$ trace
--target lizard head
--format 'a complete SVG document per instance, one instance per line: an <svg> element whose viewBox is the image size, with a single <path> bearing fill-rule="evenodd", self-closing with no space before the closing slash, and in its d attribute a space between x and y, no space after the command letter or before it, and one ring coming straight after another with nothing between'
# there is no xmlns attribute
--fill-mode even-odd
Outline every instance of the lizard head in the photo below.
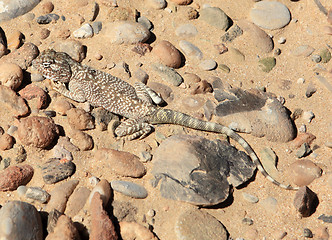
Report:
<svg viewBox="0 0 332 240"><path fill-rule="evenodd" d="M71 64L75 61L67 54L63 52L57 52L53 50L49 49L51 50L46 50L41 53L32 63L33 67L37 69L39 73L40 73L45 77L51 80L56 82L57 81L64 83L68 83L70 80L72 73L71 68Z"/></svg>

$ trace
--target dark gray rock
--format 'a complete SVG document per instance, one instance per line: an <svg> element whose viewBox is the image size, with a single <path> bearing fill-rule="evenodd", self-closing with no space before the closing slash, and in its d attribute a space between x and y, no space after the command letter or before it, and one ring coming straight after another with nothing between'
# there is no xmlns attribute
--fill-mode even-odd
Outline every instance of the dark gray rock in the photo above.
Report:
<svg viewBox="0 0 332 240"><path fill-rule="evenodd" d="M223 240L227 240L229 235L226 229L223 224L211 215L201 210L195 210L190 210L185 212L181 214L176 222L175 227L175 231L178 239L190 239L209 240L214 239Z"/></svg>
<svg viewBox="0 0 332 240"><path fill-rule="evenodd" d="M318 204L318 198L316 194L307 187L305 185L304 187L300 187L298 191L296 193L294 200L294 205L297 210L301 215L303 217L308 217L314 213Z"/></svg>
<svg viewBox="0 0 332 240"><path fill-rule="evenodd" d="M37 17L37 19L36 20L38 24L47 24L53 21L53 20L56 21L60 18L59 15L51 13L49 14L44 15Z"/></svg>
<svg viewBox="0 0 332 240"><path fill-rule="evenodd" d="M324 222L328 223L332 223L332 215L327 215L323 214L319 216L318 219L322 220Z"/></svg>
<svg viewBox="0 0 332 240"><path fill-rule="evenodd" d="M249 180L252 176L256 167L245 153L238 151L227 143L219 141L211 141L202 137L185 135L174 135L163 141L154 154L154 161L153 174L156 181L151 184L156 185L161 181L160 187L161 195L166 198L188 202L195 205L202 205L206 206L215 205L224 201L229 195L230 184L236 187Z"/></svg>
<svg viewBox="0 0 332 240"><path fill-rule="evenodd" d="M221 38L222 41L225 42L231 42L236 38L239 36L241 36L243 33L242 29L237 25L235 25L231 27Z"/></svg>
<svg viewBox="0 0 332 240"><path fill-rule="evenodd" d="M310 148L309 144L305 143L303 143L296 153L296 155L299 159L300 158L304 157L308 155L313 151Z"/></svg>
<svg viewBox="0 0 332 240"><path fill-rule="evenodd" d="M67 178L73 174L75 170L75 164L71 161L64 159L59 159L51 158L53 159L49 159L46 163L44 163L42 167L42 171L43 179L46 184L50 184L58 182Z"/></svg>
<svg viewBox="0 0 332 240"><path fill-rule="evenodd" d="M251 89L247 91L237 88L233 88L228 91L220 92L218 98L218 99L227 98L216 107L216 115L222 118L222 122L226 125L237 131L249 133L259 137L265 136L269 141L287 142L291 140L295 137L296 131L292 123L286 108L282 105L274 95L269 93L265 93L256 89Z"/></svg>

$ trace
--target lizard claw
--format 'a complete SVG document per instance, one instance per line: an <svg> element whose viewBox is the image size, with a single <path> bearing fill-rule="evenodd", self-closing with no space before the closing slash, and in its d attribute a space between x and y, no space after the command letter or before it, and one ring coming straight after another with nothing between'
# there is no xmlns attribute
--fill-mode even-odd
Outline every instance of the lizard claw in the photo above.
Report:
<svg viewBox="0 0 332 240"><path fill-rule="evenodd" d="M56 91L61 93L62 91L66 89L66 87L64 83L57 81L52 81L53 85L53 89Z"/></svg>

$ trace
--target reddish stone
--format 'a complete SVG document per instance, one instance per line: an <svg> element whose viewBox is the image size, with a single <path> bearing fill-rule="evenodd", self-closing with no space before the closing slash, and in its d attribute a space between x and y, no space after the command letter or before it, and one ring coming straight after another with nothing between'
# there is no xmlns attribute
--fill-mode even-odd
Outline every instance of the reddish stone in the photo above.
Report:
<svg viewBox="0 0 332 240"><path fill-rule="evenodd" d="M114 240L118 239L117 233L115 232L115 228L113 223L108 216L107 212L103 209L103 202L99 193L97 192L93 195L92 200L90 205L91 221L91 225L90 240Z"/></svg>
<svg viewBox="0 0 332 240"><path fill-rule="evenodd" d="M4 133L4 134L0 136L0 150L6 150L11 149L14 143L14 138L10 135L6 133Z"/></svg>
<svg viewBox="0 0 332 240"><path fill-rule="evenodd" d="M22 116L26 115L29 111L28 107L25 102L23 98L17 95L15 91L14 92L11 88L1 85L0 86L0 100L1 108L6 107L15 117Z"/></svg>
<svg viewBox="0 0 332 240"><path fill-rule="evenodd" d="M26 185L31 179L34 173L34 172L33 168L29 165L25 165L21 166L13 166L6 169L1 172L0 177L0 191L6 191L11 190L9 191L16 190L19 186L23 185Z"/></svg>
<svg viewBox="0 0 332 240"><path fill-rule="evenodd" d="M45 108L47 105L47 95L45 91L39 87L33 84L30 84L26 86L26 87L19 91L20 96L27 100L31 100L37 98L37 107L38 109Z"/></svg>
<svg viewBox="0 0 332 240"><path fill-rule="evenodd" d="M312 142L312 141L316 139L316 136L312 135L314 134L308 133L299 133L297 136L291 143L294 149L295 147L296 149L301 147L302 145L302 144L306 143L310 145Z"/></svg>

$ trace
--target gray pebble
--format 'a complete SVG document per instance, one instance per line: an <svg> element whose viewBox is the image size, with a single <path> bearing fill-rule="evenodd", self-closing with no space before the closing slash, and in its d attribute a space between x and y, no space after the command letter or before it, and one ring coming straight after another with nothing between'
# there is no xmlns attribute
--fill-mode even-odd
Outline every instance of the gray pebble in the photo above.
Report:
<svg viewBox="0 0 332 240"><path fill-rule="evenodd" d="M312 150L311 150L309 145L307 143L303 143L296 153L296 155L299 159L300 158L304 157L310 154Z"/></svg>
<svg viewBox="0 0 332 240"><path fill-rule="evenodd" d="M259 201L258 197L255 196L244 192L243 191L242 195L245 200L251 203L257 203Z"/></svg>
<svg viewBox="0 0 332 240"><path fill-rule="evenodd" d="M50 194L46 192L46 191L41 188L37 187L31 187L27 188L25 195L26 198L29 198L38 201L42 203L47 203L50 198Z"/></svg>
<svg viewBox="0 0 332 240"><path fill-rule="evenodd" d="M313 112L311 111L305 111L304 113L303 111L302 119L308 122L309 124L315 116Z"/></svg>
<svg viewBox="0 0 332 240"><path fill-rule="evenodd" d="M140 160L145 163L151 161L152 157L151 153L146 151L142 151L141 153L140 151Z"/></svg>
<svg viewBox="0 0 332 240"><path fill-rule="evenodd" d="M150 20L146 17L144 16L142 16L138 18L137 21L139 23L147 28L147 29L152 30L153 30L153 25Z"/></svg>
<svg viewBox="0 0 332 240"><path fill-rule="evenodd" d="M1 1L1 5L0 22L7 21L22 15L28 12L34 8L40 1L41 0L27 0L23 1L19 0L8 0L6 1Z"/></svg>
<svg viewBox="0 0 332 240"><path fill-rule="evenodd" d="M165 66L166 65L156 63L152 65L153 69L158 72L161 76L162 80L163 80L175 86L179 86L183 81L183 79L179 74L179 73L172 68Z"/></svg>
<svg viewBox="0 0 332 240"><path fill-rule="evenodd" d="M314 51L315 49L312 47L308 45L302 45L296 48L296 49L292 51L292 54L295 56L302 56L307 57L311 55Z"/></svg>
<svg viewBox="0 0 332 240"><path fill-rule="evenodd" d="M18 127L13 125L12 125L8 128L7 133L8 134L12 136L13 136L13 134L17 131Z"/></svg>
<svg viewBox="0 0 332 240"><path fill-rule="evenodd" d="M214 70L217 66L217 64L213 59L210 59L202 61L199 65L200 68L206 71Z"/></svg>
<svg viewBox="0 0 332 240"><path fill-rule="evenodd" d="M76 38L89 38L93 36L93 29L89 23L87 23L83 25L78 29L73 32L73 36Z"/></svg>
<svg viewBox="0 0 332 240"><path fill-rule="evenodd" d="M16 189L18 190L16 190L19 197L24 197L26 192L28 188L29 187L27 187L23 185L20 186Z"/></svg>
<svg viewBox="0 0 332 240"><path fill-rule="evenodd" d="M317 89L311 82L308 86L305 94L307 98L310 98L317 90Z"/></svg>
<svg viewBox="0 0 332 240"><path fill-rule="evenodd" d="M44 15L37 17L37 19L36 20L38 24L47 24L51 22L53 21L51 20L55 20L55 21L59 20L60 16L59 18L59 15L51 13L49 14Z"/></svg>
<svg viewBox="0 0 332 240"><path fill-rule="evenodd" d="M146 190L143 186L130 182L126 181L114 180L115 181L111 181L111 185L112 189L125 195L131 197L141 199L147 198L148 194Z"/></svg>
<svg viewBox="0 0 332 240"><path fill-rule="evenodd" d="M94 22L93 21L92 26L91 24L94 34L97 34L101 31L102 27L102 22L98 21Z"/></svg>
<svg viewBox="0 0 332 240"><path fill-rule="evenodd" d="M243 218L242 221L243 224L251 226L252 224L253 226L254 221L252 219L248 218Z"/></svg>
<svg viewBox="0 0 332 240"><path fill-rule="evenodd" d="M198 32L196 27L192 24L183 24L176 28L175 33L177 36L186 38L188 37L192 37L196 36Z"/></svg>
<svg viewBox="0 0 332 240"><path fill-rule="evenodd" d="M55 158L62 159L73 160L73 158L71 152L67 150L62 146L58 144L55 147L54 145L53 152L53 157Z"/></svg>
<svg viewBox="0 0 332 240"><path fill-rule="evenodd" d="M200 60L203 58L203 54L199 48L193 44L185 40L181 40L179 43L180 48L184 53L187 57L192 58L194 58Z"/></svg>
<svg viewBox="0 0 332 240"><path fill-rule="evenodd" d="M224 11L217 7L204 7L200 12L200 19L212 26L223 30L227 30L229 28L230 24L229 18L228 17L225 13Z"/></svg>
<svg viewBox="0 0 332 240"><path fill-rule="evenodd" d="M222 41L225 42L231 42L236 38L239 36L241 36L243 33L242 29L237 25L235 25L231 27L221 38Z"/></svg>
<svg viewBox="0 0 332 240"><path fill-rule="evenodd" d="M314 56L313 54L311 58L312 60L312 61L317 63L321 62L322 59L320 55L314 54Z"/></svg>
<svg viewBox="0 0 332 240"><path fill-rule="evenodd" d="M303 236L307 238L313 238L313 234L311 230L307 228L304 228L303 232Z"/></svg>

